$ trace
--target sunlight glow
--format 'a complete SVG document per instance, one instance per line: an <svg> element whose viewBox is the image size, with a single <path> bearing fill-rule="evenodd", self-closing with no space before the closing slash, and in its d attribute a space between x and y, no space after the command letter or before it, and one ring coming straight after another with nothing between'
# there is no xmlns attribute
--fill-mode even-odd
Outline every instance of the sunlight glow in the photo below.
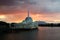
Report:
<svg viewBox="0 0 60 40"><path fill-rule="evenodd" d="M1 20L2 19L7 17L4 15L0 15Z"/></svg>

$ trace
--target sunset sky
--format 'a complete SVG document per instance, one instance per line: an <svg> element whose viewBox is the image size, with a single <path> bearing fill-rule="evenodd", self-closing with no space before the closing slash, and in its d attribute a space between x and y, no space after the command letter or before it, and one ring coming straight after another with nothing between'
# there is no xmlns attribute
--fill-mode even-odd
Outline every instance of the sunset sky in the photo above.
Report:
<svg viewBox="0 0 60 40"><path fill-rule="evenodd" d="M52 22L56 23L55 22L57 23L60 22L60 0L0 0L0 21L11 22L20 22L26 18L27 16L27 10L29 6L30 10L30 15L34 21L39 21Z"/></svg>

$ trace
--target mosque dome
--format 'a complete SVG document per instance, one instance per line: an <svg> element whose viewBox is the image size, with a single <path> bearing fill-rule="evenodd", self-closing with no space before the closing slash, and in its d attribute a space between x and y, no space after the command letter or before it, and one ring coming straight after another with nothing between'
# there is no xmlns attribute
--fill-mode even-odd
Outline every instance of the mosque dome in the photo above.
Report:
<svg viewBox="0 0 60 40"><path fill-rule="evenodd" d="M32 22L33 21L31 17L26 17L25 21L29 21Z"/></svg>

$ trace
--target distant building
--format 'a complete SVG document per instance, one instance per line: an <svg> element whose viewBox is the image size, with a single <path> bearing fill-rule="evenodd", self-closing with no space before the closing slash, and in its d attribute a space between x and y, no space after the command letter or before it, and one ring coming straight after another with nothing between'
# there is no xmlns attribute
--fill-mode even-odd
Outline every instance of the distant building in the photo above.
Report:
<svg viewBox="0 0 60 40"><path fill-rule="evenodd" d="M46 24L46 22L44 21L37 21L39 25L40 24Z"/></svg>

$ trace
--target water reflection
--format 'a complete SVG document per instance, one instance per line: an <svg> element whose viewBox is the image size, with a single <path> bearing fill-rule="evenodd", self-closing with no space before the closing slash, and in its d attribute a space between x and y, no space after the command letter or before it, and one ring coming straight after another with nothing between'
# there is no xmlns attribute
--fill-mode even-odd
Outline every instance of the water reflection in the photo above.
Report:
<svg viewBox="0 0 60 40"><path fill-rule="evenodd" d="M3 35L2 39L7 40L36 40L37 36L38 30L31 30L27 31L21 31L17 33L12 32L14 33L7 33L1 35Z"/></svg>
<svg viewBox="0 0 60 40"><path fill-rule="evenodd" d="M26 31L22 31L14 33L15 32L7 33L0 33L0 40L60 40L60 27L52 27L54 28L50 27L39 27L38 30L32 30Z"/></svg>
<svg viewBox="0 0 60 40"><path fill-rule="evenodd" d="M60 37L59 39L60 35L60 27L40 27L38 33L38 40L60 40Z"/></svg>

